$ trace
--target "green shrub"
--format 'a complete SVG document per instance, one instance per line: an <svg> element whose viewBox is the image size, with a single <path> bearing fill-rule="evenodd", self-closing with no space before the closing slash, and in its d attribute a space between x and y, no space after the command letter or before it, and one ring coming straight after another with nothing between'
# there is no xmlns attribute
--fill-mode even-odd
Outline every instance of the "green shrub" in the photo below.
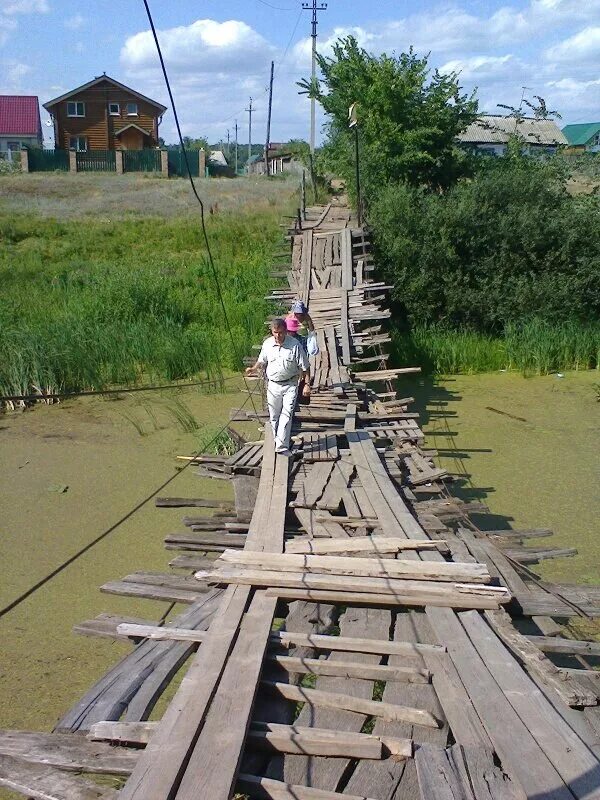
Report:
<svg viewBox="0 0 600 800"><path fill-rule="evenodd" d="M600 318L600 197L570 197L565 190L567 173L557 163L516 156L496 159L483 159L474 179L462 181L442 195L399 183L386 187L372 202L369 216L379 260L395 287L393 293L397 317L419 327L441 324L447 328L465 327L485 333L500 335L507 325L536 318L552 324L565 321L592 323Z"/></svg>

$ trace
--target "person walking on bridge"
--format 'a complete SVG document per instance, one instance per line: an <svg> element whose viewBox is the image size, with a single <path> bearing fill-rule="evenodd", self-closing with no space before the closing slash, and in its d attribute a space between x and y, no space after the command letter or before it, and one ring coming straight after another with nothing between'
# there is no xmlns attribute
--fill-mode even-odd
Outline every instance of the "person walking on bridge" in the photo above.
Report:
<svg viewBox="0 0 600 800"><path fill-rule="evenodd" d="M256 375L261 368L265 369L267 381L267 401L271 425L273 430L276 452L285 455L290 455L289 445L292 419L298 388L299 378L304 378L303 396L310 396L309 373L309 364L306 352L299 341L288 335L285 320L278 318L271 323L271 336L264 341L255 365L246 369L246 375L251 376Z"/></svg>

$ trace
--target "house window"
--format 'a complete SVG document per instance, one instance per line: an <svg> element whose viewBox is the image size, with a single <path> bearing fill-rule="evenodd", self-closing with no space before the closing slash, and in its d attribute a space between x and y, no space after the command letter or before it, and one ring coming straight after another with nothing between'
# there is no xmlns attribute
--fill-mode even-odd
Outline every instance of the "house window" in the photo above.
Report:
<svg viewBox="0 0 600 800"><path fill-rule="evenodd" d="M108 107L109 109L109 115L114 116L119 116L120 114L120 107L119 103L109 103Z"/></svg>
<svg viewBox="0 0 600 800"><path fill-rule="evenodd" d="M136 103L127 103L127 115L130 116L138 116L138 104Z"/></svg>
<svg viewBox="0 0 600 800"><path fill-rule="evenodd" d="M81 152L87 151L87 137L83 136L71 136L69 139L69 148Z"/></svg>
<svg viewBox="0 0 600 800"><path fill-rule="evenodd" d="M70 117L85 117L85 103L81 102L67 102L67 115Z"/></svg>

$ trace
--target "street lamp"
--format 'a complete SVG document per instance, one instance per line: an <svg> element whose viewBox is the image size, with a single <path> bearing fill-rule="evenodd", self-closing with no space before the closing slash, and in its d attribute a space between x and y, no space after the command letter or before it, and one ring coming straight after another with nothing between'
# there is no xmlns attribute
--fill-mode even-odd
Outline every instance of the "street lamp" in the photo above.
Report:
<svg viewBox="0 0 600 800"><path fill-rule="evenodd" d="M359 134L357 110L358 105L355 101L349 108L348 113L348 127L354 129L355 137L355 159L356 181L357 205L357 211L358 225L362 226L362 206L360 182L359 153Z"/></svg>

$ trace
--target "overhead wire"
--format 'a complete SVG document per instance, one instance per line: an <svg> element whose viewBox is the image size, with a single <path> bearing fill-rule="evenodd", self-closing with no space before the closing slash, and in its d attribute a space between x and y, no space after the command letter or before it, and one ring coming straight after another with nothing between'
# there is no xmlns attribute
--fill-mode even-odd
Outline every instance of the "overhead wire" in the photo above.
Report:
<svg viewBox="0 0 600 800"><path fill-rule="evenodd" d="M0 618L4 616L18 606L72 564L116 530L160 492L194 463L193 458L199 455L201 451L196 451L191 460L187 462L121 517L113 524L42 578L12 601L0 609ZM208 451L221 435L230 426L228 421L203 448L204 452ZM252 398L251 393L241 405L239 410L243 409Z"/></svg>
<svg viewBox="0 0 600 800"><path fill-rule="evenodd" d="M223 296L218 274L212 253L205 220L204 204L199 194L193 179L187 149L185 145L174 98L162 51L148 0L143 0L144 5L157 51L165 83L170 100L187 174L192 191L200 207L200 215L201 229L207 253L208 262L211 269L224 319L236 359L240 364L242 360L239 356L235 340ZM251 400L255 413L258 413L251 395ZM244 375L245 386L250 392L250 388Z"/></svg>

